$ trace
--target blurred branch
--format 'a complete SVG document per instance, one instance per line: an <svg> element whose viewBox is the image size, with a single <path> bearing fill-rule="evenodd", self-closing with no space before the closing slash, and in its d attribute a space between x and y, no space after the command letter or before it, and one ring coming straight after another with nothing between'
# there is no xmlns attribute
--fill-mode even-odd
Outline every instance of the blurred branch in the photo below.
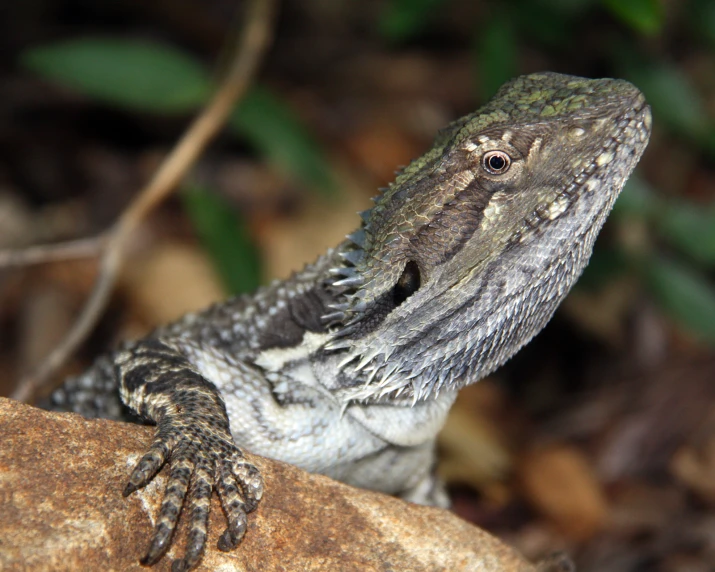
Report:
<svg viewBox="0 0 715 572"><path fill-rule="evenodd" d="M274 0L251 0L241 38L223 81L215 94L160 166L155 175L107 232L101 255L99 273L95 286L73 327L58 345L35 371L21 380L11 397L21 401L28 401L41 385L55 373L82 342L93 328L106 305L114 285L124 257L124 246L128 238L141 221L162 201L174 191L209 142L225 123L231 111L247 89L270 39Z"/></svg>
<svg viewBox="0 0 715 572"><path fill-rule="evenodd" d="M19 266L26 266L55 261L63 261L74 259L95 257L101 254L106 244L106 235L103 233L96 236L53 244L32 246L21 249L12 249L0 250L0 268Z"/></svg>

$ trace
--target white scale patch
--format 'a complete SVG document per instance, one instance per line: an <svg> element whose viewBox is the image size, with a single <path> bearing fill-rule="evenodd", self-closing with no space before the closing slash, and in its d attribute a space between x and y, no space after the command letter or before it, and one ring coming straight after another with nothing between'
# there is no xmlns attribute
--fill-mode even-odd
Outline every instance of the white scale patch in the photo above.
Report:
<svg viewBox="0 0 715 572"><path fill-rule="evenodd" d="M191 357L190 361L193 363L202 376L218 385L221 387L229 387L233 379L233 375L229 356L222 354L217 350L213 348L209 349L199 349L195 347L189 347L188 352Z"/></svg>
<svg viewBox="0 0 715 572"><path fill-rule="evenodd" d="M599 155L596 159L596 164L601 167L608 164L613 160L614 156L613 152L609 151L605 151Z"/></svg>
<svg viewBox="0 0 715 572"><path fill-rule="evenodd" d="M568 202L569 202L567 197L559 197L549 206L548 215L549 220L554 220L564 213L568 206Z"/></svg>
<svg viewBox="0 0 715 572"><path fill-rule="evenodd" d="M584 185L586 191L590 193L596 191L600 186L600 181L597 179L592 178L592 179L587 180Z"/></svg>
<svg viewBox="0 0 715 572"><path fill-rule="evenodd" d="M534 140L534 141L529 150L527 155L528 159L531 159L532 155L536 154L540 149L542 144L542 138L538 137Z"/></svg>
<svg viewBox="0 0 715 572"><path fill-rule="evenodd" d="M644 115L643 122L643 123L649 133L650 129L651 131L652 123L652 116L650 110L648 110L648 112Z"/></svg>
<svg viewBox="0 0 715 572"><path fill-rule="evenodd" d="M321 348L330 338L330 334L320 334L312 332L305 332L304 336L300 344L286 348L273 348L262 351L254 362L259 366L268 371L276 372L282 370L287 363L303 360Z"/></svg>
<svg viewBox="0 0 715 572"><path fill-rule="evenodd" d="M503 207L503 205L499 199L503 197L504 193L502 192L497 192L491 198L489 202L485 208L483 214L485 220L490 222L498 220L498 218Z"/></svg>

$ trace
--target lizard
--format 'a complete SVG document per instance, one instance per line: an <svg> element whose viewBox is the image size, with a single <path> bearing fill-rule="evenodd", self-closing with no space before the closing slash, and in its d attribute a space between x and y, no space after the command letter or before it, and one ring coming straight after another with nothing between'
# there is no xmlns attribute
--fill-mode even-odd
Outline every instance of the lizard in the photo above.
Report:
<svg viewBox="0 0 715 572"><path fill-rule="evenodd" d="M588 262L596 238L615 201L647 145L653 119L642 92L622 79L590 79L545 72L518 77L503 85L488 103L440 131L431 149L404 168L361 215L360 227L335 248L284 281L276 281L252 294L235 297L155 330L148 337L125 344L52 393L51 407L94 417L123 418L128 413L157 425L154 442L137 463L124 490L125 496L148 484L164 465L168 465L167 487L143 565L155 564L168 549L182 509L188 516L188 538L183 557L172 563L174 572L195 568L205 548L210 497L217 491L228 523L217 543L221 551L236 548L247 530L247 515L257 507L265 489L259 470L245 458L243 450L297 465L359 487L381 491L413 502L448 507L449 499L435 472L435 439L460 388L477 381L503 364L545 326Z"/></svg>

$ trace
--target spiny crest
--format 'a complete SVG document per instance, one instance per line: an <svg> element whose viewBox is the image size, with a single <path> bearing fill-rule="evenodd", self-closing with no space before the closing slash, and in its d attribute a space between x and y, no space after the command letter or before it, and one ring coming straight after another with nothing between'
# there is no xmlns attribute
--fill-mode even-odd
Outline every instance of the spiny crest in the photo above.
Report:
<svg viewBox="0 0 715 572"><path fill-rule="evenodd" d="M379 352L371 352L369 356L363 357L355 367L354 373L364 373L364 384L344 390L343 398L347 402L374 399L381 399L389 396L390 400L409 399L414 404L429 397L436 398L442 391L449 390L454 381L450 368L438 368L433 377L425 378L404 370L387 355Z"/></svg>
<svg viewBox="0 0 715 572"><path fill-rule="evenodd" d="M371 209L358 213L363 221L363 227L346 236L346 240L338 249L337 254L343 264L330 269L329 273L333 278L331 286L337 296L337 300L329 306L332 311L323 316L322 320L329 325L339 324L343 326L337 334L338 339L348 335L356 329L357 315L366 309L366 302L362 301L361 288L365 282L364 278L359 269L366 255L365 250L367 235L366 230L370 217ZM337 349L341 346L334 343L330 349Z"/></svg>

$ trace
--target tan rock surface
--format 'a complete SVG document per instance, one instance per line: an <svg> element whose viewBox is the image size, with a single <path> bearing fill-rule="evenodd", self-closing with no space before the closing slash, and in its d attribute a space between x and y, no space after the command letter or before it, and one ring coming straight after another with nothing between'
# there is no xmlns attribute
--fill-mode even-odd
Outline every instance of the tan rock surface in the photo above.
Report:
<svg viewBox="0 0 715 572"><path fill-rule="evenodd" d="M165 481L163 474L144 490L124 500L120 494L132 466L150 442L154 428L97 420L85 420L75 414L53 414L5 399L0 401L0 570L74 570L150 570L137 564L148 544ZM266 494L258 510L249 517L249 530L241 546L230 554L221 553L214 547L225 523L219 504L214 497L210 528L209 547L198 570L243 571L403 571L470 570L484 572L534 572L534 568L508 546L444 510L416 506L387 496L353 488L278 462L254 458L266 478ZM165 571L183 548L184 534L182 526L170 554L151 570Z"/></svg>

